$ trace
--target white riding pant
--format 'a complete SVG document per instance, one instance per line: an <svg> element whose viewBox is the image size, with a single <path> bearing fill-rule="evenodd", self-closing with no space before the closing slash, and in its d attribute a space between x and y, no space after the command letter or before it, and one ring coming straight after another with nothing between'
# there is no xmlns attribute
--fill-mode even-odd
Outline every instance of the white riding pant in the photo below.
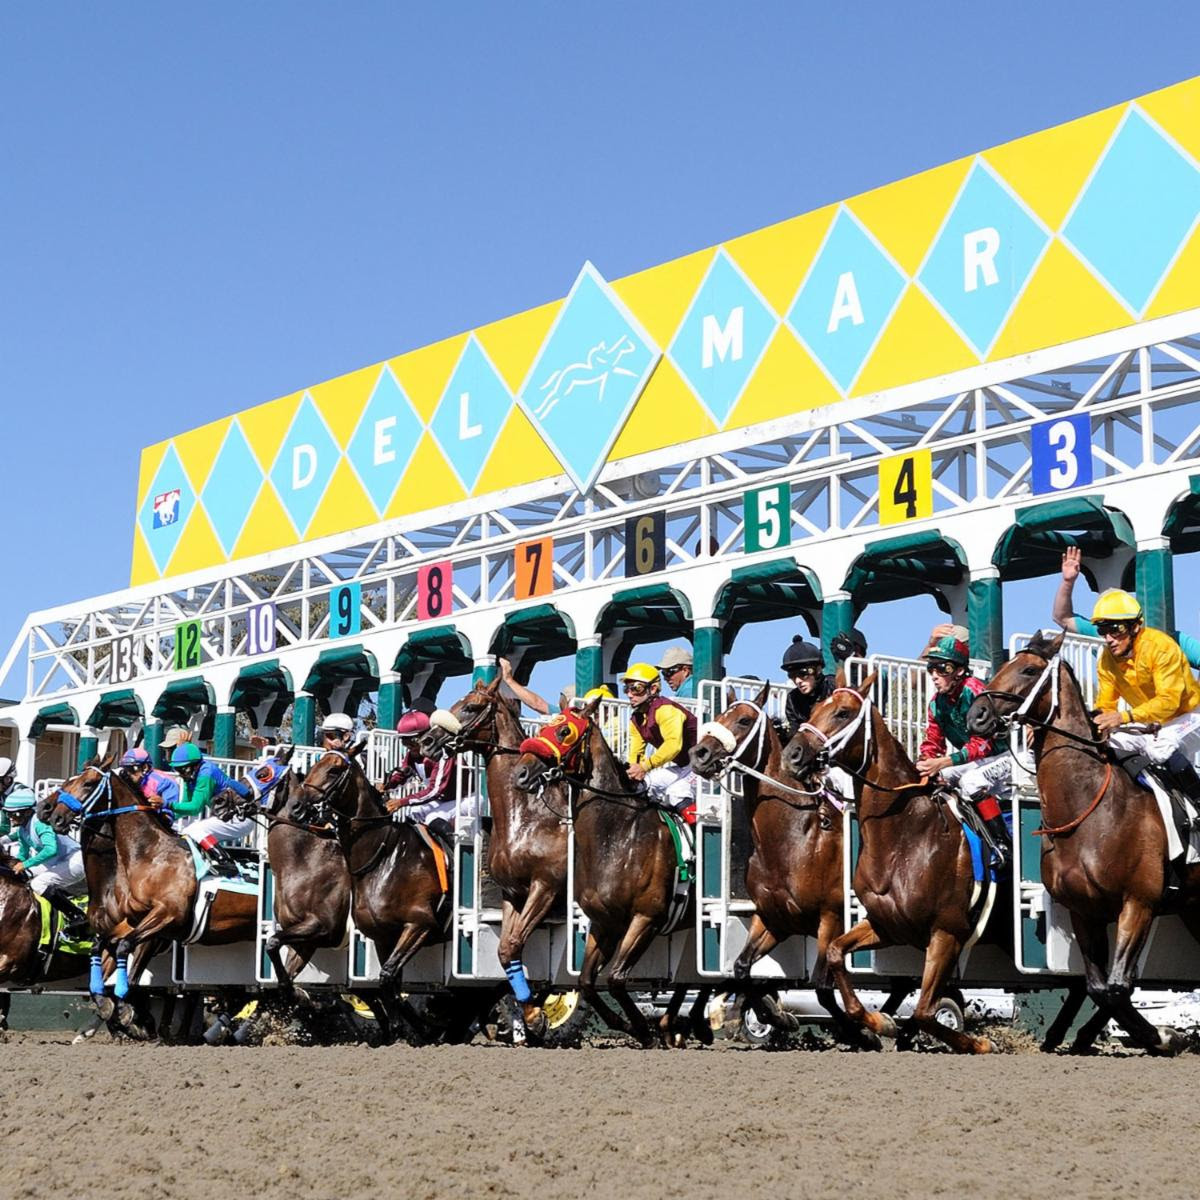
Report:
<svg viewBox="0 0 1200 1200"><path fill-rule="evenodd" d="M1131 732L1121 729L1114 730L1109 739L1113 748L1140 751L1157 764L1165 763L1176 750L1181 751L1196 769L1200 769L1200 709L1182 714L1165 723L1156 734Z"/></svg>
<svg viewBox="0 0 1200 1200"><path fill-rule="evenodd" d="M644 777L645 786L655 798L670 805L678 810L695 801L696 797L695 777L690 767L677 764L667 764L649 769Z"/></svg>
<svg viewBox="0 0 1200 1200"><path fill-rule="evenodd" d="M256 826L252 818L243 818L231 820L222 820L212 815L198 819L183 827L181 831L198 844L211 834L220 843L238 840L251 834Z"/></svg>
<svg viewBox="0 0 1200 1200"><path fill-rule="evenodd" d="M426 824L440 817L466 836L473 836L478 807L478 798L473 795L464 796L457 808L457 813L463 821L460 828L456 821L456 805L454 800L437 800L405 807L400 810L406 820Z"/></svg>
<svg viewBox="0 0 1200 1200"><path fill-rule="evenodd" d="M34 866L28 869L32 889L41 896L49 887L58 886L62 888L69 894L77 894L86 888L84 863L81 850L77 847L51 860Z"/></svg>
<svg viewBox="0 0 1200 1200"><path fill-rule="evenodd" d="M1010 754L1005 753L945 768L940 773L944 782L956 784L963 798L974 801L988 795L1000 795L1011 785L1013 764Z"/></svg>

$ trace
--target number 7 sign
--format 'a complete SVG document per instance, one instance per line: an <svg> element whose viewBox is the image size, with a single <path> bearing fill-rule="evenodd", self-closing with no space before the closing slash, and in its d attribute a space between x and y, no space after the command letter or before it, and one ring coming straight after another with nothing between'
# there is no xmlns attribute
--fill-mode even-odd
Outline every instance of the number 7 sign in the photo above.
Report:
<svg viewBox="0 0 1200 1200"><path fill-rule="evenodd" d="M549 594L554 590L553 571L553 537L547 536L541 539L520 543L514 549L515 563L514 598L520 600Z"/></svg>

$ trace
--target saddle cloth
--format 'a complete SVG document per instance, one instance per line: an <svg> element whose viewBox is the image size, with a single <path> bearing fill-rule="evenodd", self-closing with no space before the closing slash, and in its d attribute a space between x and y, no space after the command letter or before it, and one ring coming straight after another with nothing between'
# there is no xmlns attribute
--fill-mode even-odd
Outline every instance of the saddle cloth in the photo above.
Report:
<svg viewBox="0 0 1200 1200"><path fill-rule="evenodd" d="M677 928L686 912L691 895L693 872L692 868L695 861L694 826L688 824L686 818L671 810L659 808L659 815L671 835L676 859L675 864L671 906L660 934L669 934Z"/></svg>
<svg viewBox="0 0 1200 1200"><path fill-rule="evenodd" d="M191 927L187 936L182 940L187 944L193 944L200 941L206 932L212 908L219 892L224 891L254 895L258 894L258 880L241 876L237 878L219 877L212 874L211 867L200 848L191 838L185 835L184 840L191 852L197 879L197 889L193 906Z"/></svg>
<svg viewBox="0 0 1200 1200"><path fill-rule="evenodd" d="M1168 791L1153 771L1143 771L1139 782L1148 783L1157 803L1167 835L1168 847L1168 860L1172 862L1186 854L1185 863L1190 865L1200 862L1200 831L1196 828L1198 812L1192 801L1177 791ZM1188 838L1185 845L1184 834Z"/></svg>

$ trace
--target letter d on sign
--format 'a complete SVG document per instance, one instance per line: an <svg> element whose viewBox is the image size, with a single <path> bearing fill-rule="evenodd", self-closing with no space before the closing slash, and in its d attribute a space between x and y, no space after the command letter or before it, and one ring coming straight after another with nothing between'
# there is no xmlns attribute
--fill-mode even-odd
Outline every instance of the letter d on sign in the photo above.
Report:
<svg viewBox="0 0 1200 1200"><path fill-rule="evenodd" d="M317 466L317 455L316 448L310 444L299 444L294 448L293 455L292 489L300 490L308 486L315 477Z"/></svg>

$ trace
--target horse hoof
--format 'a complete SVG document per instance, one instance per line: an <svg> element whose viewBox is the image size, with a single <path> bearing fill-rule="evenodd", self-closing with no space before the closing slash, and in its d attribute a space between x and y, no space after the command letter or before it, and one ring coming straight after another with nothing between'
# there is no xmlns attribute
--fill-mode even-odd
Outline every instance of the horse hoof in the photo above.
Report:
<svg viewBox="0 0 1200 1200"><path fill-rule="evenodd" d="M711 1046L714 1042L714 1031L709 1021L700 1017L692 1023L691 1033L700 1044L706 1046Z"/></svg>
<svg viewBox="0 0 1200 1200"><path fill-rule="evenodd" d="M895 1039L899 1037L899 1030L894 1020L885 1013L875 1013L874 1032L880 1037Z"/></svg>
<svg viewBox="0 0 1200 1200"><path fill-rule="evenodd" d="M973 1053L978 1054L991 1054L996 1053L998 1048L988 1037L978 1037L973 1040Z"/></svg>
<svg viewBox="0 0 1200 1200"><path fill-rule="evenodd" d="M116 1004L116 1016L118 1024L127 1031L131 1030L135 1023L136 1014L133 1006L122 1000L118 1000Z"/></svg>
<svg viewBox="0 0 1200 1200"><path fill-rule="evenodd" d="M866 1028L860 1030L857 1038L852 1044L858 1049L873 1052L881 1052L883 1048L882 1040L877 1034Z"/></svg>
<svg viewBox="0 0 1200 1200"><path fill-rule="evenodd" d="M107 1022L111 1020L116 1010L116 1005L114 1000L110 996L98 994L93 996L93 1000L96 1011L102 1021Z"/></svg>
<svg viewBox="0 0 1200 1200"><path fill-rule="evenodd" d="M1156 1027L1156 1031L1159 1037L1159 1042L1157 1046L1150 1047L1148 1052L1153 1056L1164 1057L1172 1057L1178 1055L1185 1047L1185 1040L1175 1029L1168 1027Z"/></svg>

